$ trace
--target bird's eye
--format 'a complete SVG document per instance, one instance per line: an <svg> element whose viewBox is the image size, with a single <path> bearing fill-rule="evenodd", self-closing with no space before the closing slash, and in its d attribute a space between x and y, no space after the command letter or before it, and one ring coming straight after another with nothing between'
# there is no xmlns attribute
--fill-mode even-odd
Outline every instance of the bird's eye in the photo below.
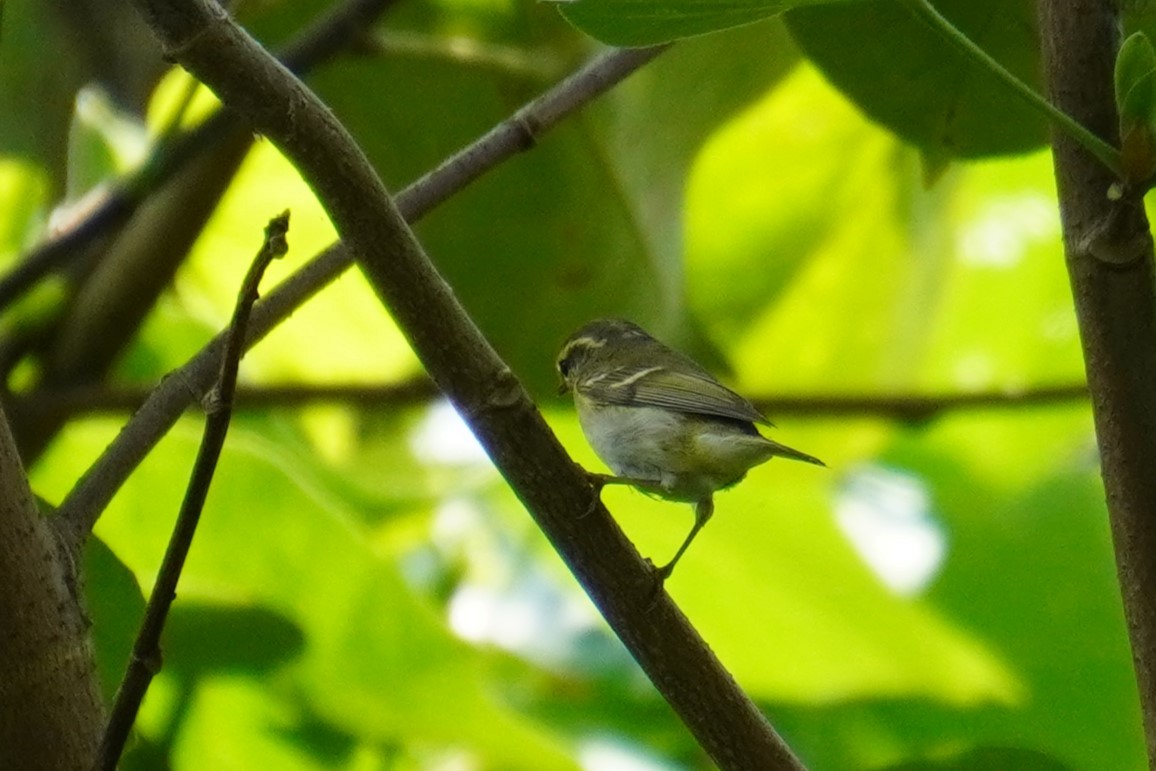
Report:
<svg viewBox="0 0 1156 771"><path fill-rule="evenodd" d="M572 367L572 357L566 357L559 360L557 366L559 372L563 378L567 377Z"/></svg>

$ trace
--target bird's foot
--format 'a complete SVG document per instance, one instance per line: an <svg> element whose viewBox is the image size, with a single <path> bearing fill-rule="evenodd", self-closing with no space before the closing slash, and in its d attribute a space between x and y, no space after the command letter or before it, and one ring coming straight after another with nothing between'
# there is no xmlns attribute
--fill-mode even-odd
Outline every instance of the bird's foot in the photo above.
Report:
<svg viewBox="0 0 1156 771"><path fill-rule="evenodd" d="M665 580L670 576L672 565L668 564L657 568L649 558L645 558L645 562L650 571L650 583L648 599L648 603L646 608L647 612L651 611L656 607L664 592Z"/></svg>
<svg viewBox="0 0 1156 771"><path fill-rule="evenodd" d="M582 470L591 487L592 493L590 502L586 509L579 517L580 520L590 516L595 510L600 502L600 496L603 488L608 484L615 480L614 476Z"/></svg>

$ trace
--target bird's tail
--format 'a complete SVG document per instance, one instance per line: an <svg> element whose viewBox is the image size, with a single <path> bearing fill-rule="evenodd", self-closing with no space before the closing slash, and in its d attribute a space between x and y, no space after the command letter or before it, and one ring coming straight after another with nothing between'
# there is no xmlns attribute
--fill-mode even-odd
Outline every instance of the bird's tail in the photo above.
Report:
<svg viewBox="0 0 1156 771"><path fill-rule="evenodd" d="M773 447L773 456L778 457L782 457L826 467L826 463L815 457L764 437Z"/></svg>

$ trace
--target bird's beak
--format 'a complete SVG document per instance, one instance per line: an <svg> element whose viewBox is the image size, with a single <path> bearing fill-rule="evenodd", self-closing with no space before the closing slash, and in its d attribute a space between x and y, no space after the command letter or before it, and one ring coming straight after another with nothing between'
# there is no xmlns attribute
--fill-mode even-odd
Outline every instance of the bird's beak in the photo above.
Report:
<svg viewBox="0 0 1156 771"><path fill-rule="evenodd" d="M570 389L568 383L563 379L559 384L557 391L558 395L564 395L568 393Z"/></svg>

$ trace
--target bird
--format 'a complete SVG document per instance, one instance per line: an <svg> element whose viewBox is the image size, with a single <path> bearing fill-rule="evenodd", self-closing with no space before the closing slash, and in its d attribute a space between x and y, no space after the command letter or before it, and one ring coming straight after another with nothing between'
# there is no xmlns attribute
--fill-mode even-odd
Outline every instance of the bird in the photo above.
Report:
<svg viewBox="0 0 1156 771"><path fill-rule="evenodd" d="M671 560L655 571L660 586L670 575L692 542L714 513L714 492L737 485L750 469L777 456L825 467L822 460L761 435L755 424L774 425L746 399L725 386L694 360L662 343L633 322L621 319L596 319L580 327L565 340L555 362L561 380L560 393L572 392L581 430L599 458L613 471L613 475L590 473L597 492L606 484L625 484L666 500L693 503L695 523Z"/></svg>

